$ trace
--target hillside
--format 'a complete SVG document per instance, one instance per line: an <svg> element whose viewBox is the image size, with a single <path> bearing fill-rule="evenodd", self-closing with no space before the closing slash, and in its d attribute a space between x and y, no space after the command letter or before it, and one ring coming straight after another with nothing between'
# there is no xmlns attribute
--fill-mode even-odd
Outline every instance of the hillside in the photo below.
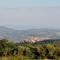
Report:
<svg viewBox="0 0 60 60"><path fill-rule="evenodd" d="M34 38L41 38L42 40L45 39L59 39L60 37L60 30L50 29L35 29L23 30L16 30L9 28L4 27L0 27L0 39L5 38L10 39L14 41L19 42L20 40L20 42L26 39L29 40L31 40L32 36Z"/></svg>

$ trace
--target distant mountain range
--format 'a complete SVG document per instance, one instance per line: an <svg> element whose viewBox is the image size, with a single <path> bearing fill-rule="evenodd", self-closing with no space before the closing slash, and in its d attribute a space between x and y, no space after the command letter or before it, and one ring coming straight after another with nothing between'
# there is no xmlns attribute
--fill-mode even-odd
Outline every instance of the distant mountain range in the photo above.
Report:
<svg viewBox="0 0 60 60"><path fill-rule="evenodd" d="M48 39L60 39L60 30L50 29L44 29L46 28L42 29L35 29L23 30L17 30L9 28L4 27L0 27L0 39L4 39L3 38L11 40L18 42L24 41L26 39L31 40L29 39L33 37L34 38L39 37L37 38Z"/></svg>

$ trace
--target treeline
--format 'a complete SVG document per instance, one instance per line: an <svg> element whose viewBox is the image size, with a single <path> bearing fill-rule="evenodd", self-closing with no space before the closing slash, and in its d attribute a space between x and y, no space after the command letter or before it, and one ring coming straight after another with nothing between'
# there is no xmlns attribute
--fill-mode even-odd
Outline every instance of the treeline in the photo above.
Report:
<svg viewBox="0 0 60 60"><path fill-rule="evenodd" d="M39 42L33 43L36 45L43 44L41 45L48 44L55 44L53 45L57 44L60 44L57 42L60 42L60 39L46 39L48 40L44 40ZM60 46L60 45L59 45L59 46Z"/></svg>
<svg viewBox="0 0 60 60"><path fill-rule="evenodd" d="M30 59L46 59L44 58L51 59L56 59L60 58L60 47L59 47L55 45L49 44L43 45L39 44L39 45L31 43L26 43L26 42L22 44L19 45L19 44L12 42L9 41L5 39L1 39L3 40L0 40L0 57L7 56L22 56L24 57L22 58L27 57ZM57 44L59 43L54 42Z"/></svg>

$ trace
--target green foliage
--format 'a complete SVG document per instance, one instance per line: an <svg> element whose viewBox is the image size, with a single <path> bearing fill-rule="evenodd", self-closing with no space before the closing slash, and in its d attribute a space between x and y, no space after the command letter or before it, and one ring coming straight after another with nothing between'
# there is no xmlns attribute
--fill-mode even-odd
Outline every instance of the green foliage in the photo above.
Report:
<svg viewBox="0 0 60 60"><path fill-rule="evenodd" d="M49 59L54 60L52 59L59 60L60 58L60 49L59 45L60 43L56 41L55 42L54 44L45 44L31 43L24 43L21 45L19 45L13 42L9 42L9 41L5 39L1 39L3 40L0 40L0 58L1 56L0 60L29 60L30 58L30 60L34 59L38 60L45 59ZM56 45L57 45L57 46L56 47Z"/></svg>

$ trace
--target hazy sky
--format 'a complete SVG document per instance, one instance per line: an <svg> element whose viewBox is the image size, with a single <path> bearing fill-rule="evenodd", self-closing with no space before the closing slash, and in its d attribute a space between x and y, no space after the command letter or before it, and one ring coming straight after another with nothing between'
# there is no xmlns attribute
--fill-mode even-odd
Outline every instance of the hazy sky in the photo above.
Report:
<svg viewBox="0 0 60 60"><path fill-rule="evenodd" d="M22 29L20 28L24 29L22 28L28 28L32 27L36 28L34 27L38 28L36 27L41 28L56 28L60 29L60 0L0 0L0 26L7 26L13 28L17 28Z"/></svg>

